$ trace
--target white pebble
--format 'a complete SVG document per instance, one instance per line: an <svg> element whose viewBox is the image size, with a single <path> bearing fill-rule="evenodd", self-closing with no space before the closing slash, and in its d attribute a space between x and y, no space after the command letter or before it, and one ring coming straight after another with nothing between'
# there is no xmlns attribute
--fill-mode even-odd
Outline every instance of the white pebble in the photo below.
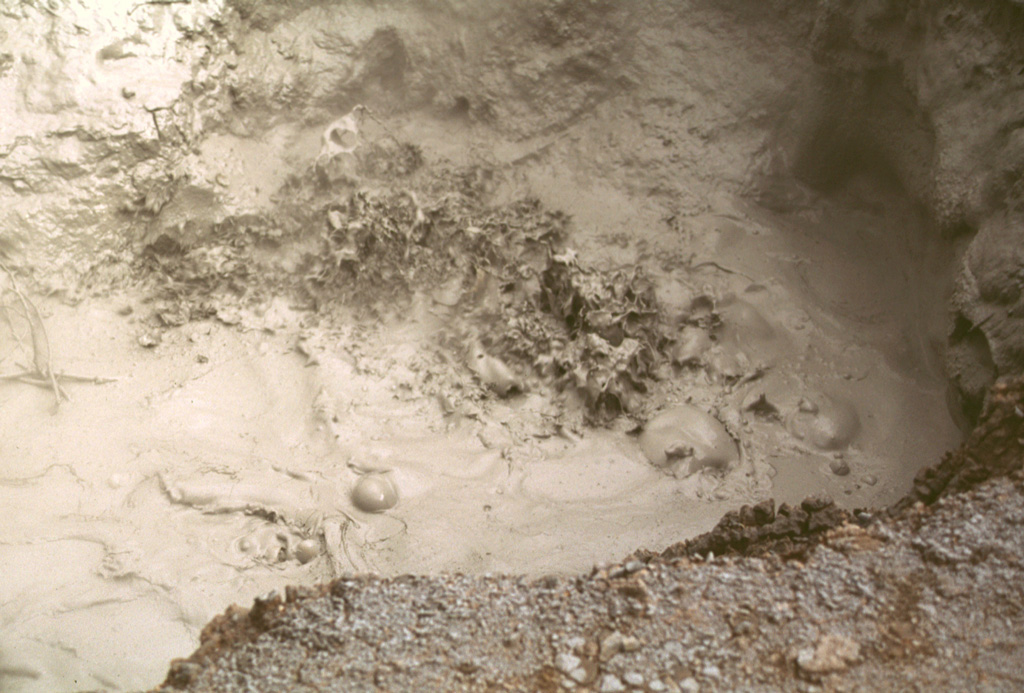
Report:
<svg viewBox="0 0 1024 693"><path fill-rule="evenodd" d="M601 661L606 661L610 659L623 649L623 636L619 631L614 631L600 642L600 657Z"/></svg>
<svg viewBox="0 0 1024 693"><path fill-rule="evenodd" d="M580 665L581 662L580 658L570 654L558 654L555 660L555 665L558 670L565 674L569 674Z"/></svg>
<svg viewBox="0 0 1024 693"><path fill-rule="evenodd" d="M602 679L601 684L599 689L600 693L619 693L626 690L625 685L615 676L607 673Z"/></svg>

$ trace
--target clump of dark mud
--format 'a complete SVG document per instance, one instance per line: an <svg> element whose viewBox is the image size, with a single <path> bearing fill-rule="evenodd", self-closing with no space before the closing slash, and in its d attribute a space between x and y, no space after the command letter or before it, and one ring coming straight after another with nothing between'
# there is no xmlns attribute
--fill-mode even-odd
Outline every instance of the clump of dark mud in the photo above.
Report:
<svg viewBox="0 0 1024 693"><path fill-rule="evenodd" d="M215 318L229 324L239 323L240 310L261 310L274 296L285 295L314 315L327 318L341 310L372 318L406 315L416 299L426 298L447 323L437 337L438 347L464 349L472 344L504 376L477 373L483 384L503 395L525 389L523 372L558 391L574 393L595 421L635 411L674 344L660 314L653 284L640 269L600 270L585 265L571 248L571 219L562 212L548 210L533 198L495 205L489 193L496 173L480 168L423 170L418 152L408 146L369 150L356 167L361 180L396 179L406 186L368 187L332 167L317 165L287 181L275 211L260 215L233 216L196 232L160 235L146 246L137 268L154 282L155 319L160 327L178 326L190 321Z"/></svg>

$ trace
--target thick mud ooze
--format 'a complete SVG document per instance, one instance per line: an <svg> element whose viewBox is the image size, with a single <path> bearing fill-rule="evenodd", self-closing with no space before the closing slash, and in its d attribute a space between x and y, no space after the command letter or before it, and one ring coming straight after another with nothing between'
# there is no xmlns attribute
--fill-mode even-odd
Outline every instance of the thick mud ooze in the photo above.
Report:
<svg viewBox="0 0 1024 693"><path fill-rule="evenodd" d="M780 17L707 5L630 12L613 3L429 3L381 8L154 2L98 9L23 6L6 14L0 34L0 86L14 115L0 126L5 206L0 243L0 689L15 691L139 689L162 681L169 660L195 650L201 626L227 606L288 585L308 585L353 573L575 573L643 548L656 551L712 528L725 512L770 498L786 503L824 492L845 508L885 506L907 494L915 474L961 439L954 420L1014 357L1006 298L954 280L964 263L963 211L935 214L933 200L909 183L947 135L927 130L916 151L893 150L883 114L891 98L895 125L926 118L913 93L887 76L843 87L828 59L833 18L779 4ZM957 397L948 398L947 345L952 345ZM1002 307L990 323L977 310L986 300ZM948 341L951 295L960 330ZM29 36L49 37L51 48L34 48Z"/></svg>

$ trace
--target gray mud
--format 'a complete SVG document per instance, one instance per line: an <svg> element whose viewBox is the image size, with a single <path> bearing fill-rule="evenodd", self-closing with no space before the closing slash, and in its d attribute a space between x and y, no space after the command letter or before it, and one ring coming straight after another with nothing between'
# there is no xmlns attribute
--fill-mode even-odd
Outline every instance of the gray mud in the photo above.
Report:
<svg viewBox="0 0 1024 693"><path fill-rule="evenodd" d="M989 94L993 121L964 141L955 134L976 120L958 92L942 101L898 39L904 23L879 39L847 8L646 3L643 13L615 3L455 2L321 5L199 2L5 8L0 29L0 92L13 113L1 123L0 380L0 565L0 686L19 691L144 688L161 681L168 661L195 649L202 625L230 604L291 585L309 586L356 573L371 602L412 574L516 574L523 578L459 578L461 587L513 593L531 577L553 573L552 589L599 590L578 611L584 639L629 631L595 616L604 586L573 576L642 548L656 552L712 528L724 513L771 498L790 503L824 492L845 508L890 505L910 491L915 474L960 440L954 417L976 415L988 384L1017 368L1014 261L1000 261L1017 227L992 221L1014 159L1013 100L996 74L1018 80L1016 43L995 31L999 17L978 9L961 24L942 23L947 7L904 19L954 33L929 35L936 65ZM528 670L560 686L555 657L585 658L567 644L539 646L530 632ZM714 582L662 565L652 573L668 595ZM782 620L811 655L828 634L802 619ZM646 649L645 682L684 665ZM907 70L906 82L876 75L872 55L888 55ZM687 677L723 670L708 648ZM852 630L826 643L868 647L869 636ZM999 152L992 176L970 178L990 151ZM395 665L393 687L413 686L409 667Z"/></svg>

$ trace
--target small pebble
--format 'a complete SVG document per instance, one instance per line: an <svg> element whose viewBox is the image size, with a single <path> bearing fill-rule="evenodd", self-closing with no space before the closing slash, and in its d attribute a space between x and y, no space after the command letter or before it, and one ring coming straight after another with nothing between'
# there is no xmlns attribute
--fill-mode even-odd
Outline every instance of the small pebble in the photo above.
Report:
<svg viewBox="0 0 1024 693"><path fill-rule="evenodd" d="M607 674L602 678L599 690L602 693L619 693L626 690L625 686L619 678L611 674Z"/></svg>
<svg viewBox="0 0 1024 693"><path fill-rule="evenodd" d="M640 641L636 637L632 636L624 636L622 639L622 649L626 652L634 652L640 648Z"/></svg>
<svg viewBox="0 0 1024 693"><path fill-rule="evenodd" d="M565 674L569 674L579 666L581 662L579 657L569 654L558 654L555 660L555 665L558 670Z"/></svg>
<svg viewBox="0 0 1024 693"><path fill-rule="evenodd" d="M872 474L867 474L863 479L864 483L870 486L874 486L878 481L878 477Z"/></svg>
<svg viewBox="0 0 1024 693"><path fill-rule="evenodd" d="M684 649L681 643L677 641L670 641L663 646L662 650L668 655L678 659L682 659L684 654Z"/></svg>
<svg viewBox="0 0 1024 693"><path fill-rule="evenodd" d="M709 664L704 666L702 673L705 677L717 679L721 677L721 672L718 666L713 664Z"/></svg>
<svg viewBox="0 0 1024 693"><path fill-rule="evenodd" d="M660 693L667 690L667 687L661 680L657 679L650 682L648 685L649 690L655 693Z"/></svg>
<svg viewBox="0 0 1024 693"><path fill-rule="evenodd" d="M680 683L680 690L686 693L699 693L700 687L697 681L692 677L688 677Z"/></svg>
<svg viewBox="0 0 1024 693"><path fill-rule="evenodd" d="M586 669L582 667L579 667L570 672L569 676L576 681L580 683L586 683L588 676Z"/></svg>
<svg viewBox="0 0 1024 693"><path fill-rule="evenodd" d="M623 635L617 631L614 631L601 641L600 648L600 657L601 661L606 661L610 659L623 649Z"/></svg>
<svg viewBox="0 0 1024 693"><path fill-rule="evenodd" d="M624 673L623 679L629 686L639 687L643 685L644 681L643 675L637 672L631 672Z"/></svg>

